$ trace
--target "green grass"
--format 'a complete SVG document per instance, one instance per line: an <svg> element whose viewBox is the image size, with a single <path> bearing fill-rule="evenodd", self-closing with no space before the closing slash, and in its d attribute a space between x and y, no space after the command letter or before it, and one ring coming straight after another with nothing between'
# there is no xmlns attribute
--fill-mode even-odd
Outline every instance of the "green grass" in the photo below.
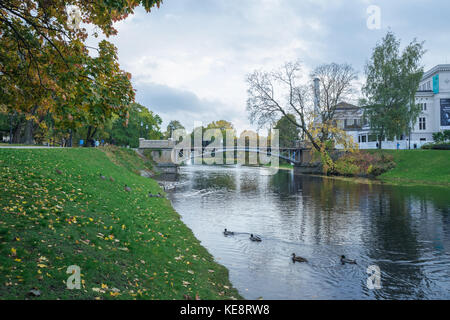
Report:
<svg viewBox="0 0 450 320"><path fill-rule="evenodd" d="M168 200L160 198L148 198L148 192L163 192L154 180L137 176L133 171L147 168L148 164L130 150L105 150L90 148L74 148L70 149L38 149L34 150L0 149L0 299L25 299L29 290L35 288L41 292L41 296L33 299L183 299L185 294L194 297L197 293L201 299L220 299L241 298L228 279L228 272L223 266L219 265L182 222ZM77 265L81 268L82 290L68 290L65 283L69 275L65 273L70 265ZM125 183L133 189L130 193L124 191ZM100 179L100 173L106 176L107 180ZM56 172L57 167L63 174Z"/></svg>
<svg viewBox="0 0 450 320"><path fill-rule="evenodd" d="M387 150L377 151L379 150L370 152L381 152L392 155L396 164L395 168L379 176L378 179L389 183L405 185L437 185L450 187L450 151L444 150Z"/></svg>

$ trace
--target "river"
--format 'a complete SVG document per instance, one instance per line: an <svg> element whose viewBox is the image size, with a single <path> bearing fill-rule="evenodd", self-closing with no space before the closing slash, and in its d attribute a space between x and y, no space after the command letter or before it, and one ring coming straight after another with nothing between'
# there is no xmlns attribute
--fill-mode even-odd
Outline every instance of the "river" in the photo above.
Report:
<svg viewBox="0 0 450 320"><path fill-rule="evenodd" d="M181 215L184 222L218 262L228 268L231 281L245 299L450 299L450 193L448 189L433 187L406 187L362 184L327 178L299 175L294 175L292 171L281 170L274 176L261 174L261 169L237 166L228 167L191 165L181 168L177 189L168 193L174 207ZM370 266L377 266L381 272L379 289L369 289L367 282L376 283L366 269ZM342 264L339 259L342 254L357 261L356 265ZM292 263L291 253L307 258L308 263ZM249 241L250 232L258 235L263 239L260 243ZM223 228L236 232L234 236L224 237Z"/></svg>

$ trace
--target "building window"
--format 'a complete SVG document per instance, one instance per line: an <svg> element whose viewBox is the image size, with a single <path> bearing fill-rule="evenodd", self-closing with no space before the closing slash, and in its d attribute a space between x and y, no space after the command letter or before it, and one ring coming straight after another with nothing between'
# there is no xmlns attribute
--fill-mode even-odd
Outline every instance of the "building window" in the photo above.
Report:
<svg viewBox="0 0 450 320"><path fill-rule="evenodd" d="M426 130L426 118L422 117L420 118L419 119L419 130Z"/></svg>
<svg viewBox="0 0 450 320"><path fill-rule="evenodd" d="M425 111L427 110L427 103L424 103L423 106L422 110Z"/></svg>
<svg viewBox="0 0 450 320"><path fill-rule="evenodd" d="M426 138L420 138L420 141L426 141Z"/></svg>

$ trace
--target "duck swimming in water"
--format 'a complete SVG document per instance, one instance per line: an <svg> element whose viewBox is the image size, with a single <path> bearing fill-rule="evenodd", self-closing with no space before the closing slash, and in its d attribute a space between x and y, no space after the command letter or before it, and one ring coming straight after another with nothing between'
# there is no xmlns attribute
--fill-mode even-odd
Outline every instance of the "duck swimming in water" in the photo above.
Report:
<svg viewBox="0 0 450 320"><path fill-rule="evenodd" d="M252 234L251 233L250 238L251 241L260 242L262 241L260 237L259 236L255 236Z"/></svg>
<svg viewBox="0 0 450 320"><path fill-rule="evenodd" d="M294 263L297 262L307 262L309 261L305 258L298 256L295 255L295 253L292 253L292 259Z"/></svg>
<svg viewBox="0 0 450 320"><path fill-rule="evenodd" d="M356 260L347 259L343 254L340 259L341 263L344 264L357 264L356 261Z"/></svg>
<svg viewBox="0 0 450 320"><path fill-rule="evenodd" d="M223 234L226 236L230 235L234 235L234 232L228 231L225 227Z"/></svg>

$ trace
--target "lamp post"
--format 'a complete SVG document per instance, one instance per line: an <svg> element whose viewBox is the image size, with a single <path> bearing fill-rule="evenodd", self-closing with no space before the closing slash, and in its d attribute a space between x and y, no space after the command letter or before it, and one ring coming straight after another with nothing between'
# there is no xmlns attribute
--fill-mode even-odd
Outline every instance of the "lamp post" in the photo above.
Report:
<svg viewBox="0 0 450 320"><path fill-rule="evenodd" d="M142 131L143 125L143 121L141 121L140 126L141 127L140 131L140 135L142 138Z"/></svg>
<svg viewBox="0 0 450 320"><path fill-rule="evenodd" d="M149 128L148 123L145 127L146 128L146 132L145 133L147 138L148 134L148 130Z"/></svg>

